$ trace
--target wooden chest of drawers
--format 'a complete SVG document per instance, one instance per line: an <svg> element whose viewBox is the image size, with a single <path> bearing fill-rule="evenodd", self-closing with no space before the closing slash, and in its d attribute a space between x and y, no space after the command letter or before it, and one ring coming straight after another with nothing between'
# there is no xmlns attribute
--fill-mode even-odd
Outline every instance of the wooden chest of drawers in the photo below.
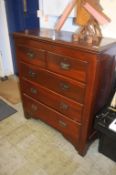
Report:
<svg viewBox="0 0 116 175"><path fill-rule="evenodd" d="M88 45L85 43L72 42L72 33L67 32L63 32L55 33L52 30L42 29L40 30L26 31L14 34L14 37L16 49L16 53L20 79L22 99L24 109L25 117L28 118L32 117L38 119L40 119L58 130L69 140L73 143L76 148L81 155L85 155L88 145L95 132L93 128L93 123L95 115L104 105L107 101L110 93L113 79L113 74L115 69L115 65L116 43L112 40L103 38L98 44L94 45Z"/></svg>

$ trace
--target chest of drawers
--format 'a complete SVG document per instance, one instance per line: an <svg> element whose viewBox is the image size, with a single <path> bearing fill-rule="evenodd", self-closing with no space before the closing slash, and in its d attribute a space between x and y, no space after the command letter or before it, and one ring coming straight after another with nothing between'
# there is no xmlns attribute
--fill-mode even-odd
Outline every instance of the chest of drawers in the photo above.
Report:
<svg viewBox="0 0 116 175"><path fill-rule="evenodd" d="M18 63L22 99L25 116L27 118L32 117L36 119L40 119L61 132L76 148L81 155L85 155L88 145L93 136L95 132L93 128L93 122L96 114L104 105L107 101L109 96L113 79L113 74L115 69L115 65L116 43L112 40L103 38L98 44L94 45L88 45L84 43L72 42L72 33L67 32L63 32L55 33L55 39L53 36L54 32L52 30L42 29L40 30L33 30L15 33L14 32L14 37L16 49L17 65Z"/></svg>

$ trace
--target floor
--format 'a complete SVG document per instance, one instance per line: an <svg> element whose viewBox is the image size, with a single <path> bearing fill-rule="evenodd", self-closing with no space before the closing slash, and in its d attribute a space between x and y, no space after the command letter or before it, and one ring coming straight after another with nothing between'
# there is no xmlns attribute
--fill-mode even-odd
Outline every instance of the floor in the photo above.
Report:
<svg viewBox="0 0 116 175"><path fill-rule="evenodd" d="M0 79L0 96L1 96L13 104L19 103L21 100L20 94L19 91L19 81L17 77L18 76L10 76L9 75L8 80L2 81Z"/></svg>
<svg viewBox="0 0 116 175"><path fill-rule="evenodd" d="M12 104L7 101L6 102L17 110L16 113L0 122L0 175L104 175L102 174L109 175L116 175L116 163L111 160L102 154L98 153L98 140L95 140L89 149L85 157L81 157L75 149L72 144L71 144L58 132L54 129L39 120L30 119L28 120L24 118L24 116L21 102L17 104Z"/></svg>

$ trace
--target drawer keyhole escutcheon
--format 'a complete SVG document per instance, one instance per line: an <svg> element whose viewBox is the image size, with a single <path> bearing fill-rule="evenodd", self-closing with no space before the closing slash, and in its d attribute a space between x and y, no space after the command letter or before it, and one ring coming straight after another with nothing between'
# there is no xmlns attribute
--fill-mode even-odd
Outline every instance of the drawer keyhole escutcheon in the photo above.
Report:
<svg viewBox="0 0 116 175"><path fill-rule="evenodd" d="M29 72L28 72L30 77L33 78L35 78L37 75L37 73L32 71L33 70L29 70Z"/></svg>
<svg viewBox="0 0 116 175"><path fill-rule="evenodd" d="M29 59L34 59L35 57L35 53L31 52L33 51L28 51L30 52L27 52L27 55Z"/></svg>
<svg viewBox="0 0 116 175"><path fill-rule="evenodd" d="M66 70L70 70L71 66L70 64L62 61L60 63L60 68Z"/></svg>
<svg viewBox="0 0 116 175"><path fill-rule="evenodd" d="M37 89L36 89L32 87L31 86L30 91L32 94L37 94Z"/></svg>
<svg viewBox="0 0 116 175"><path fill-rule="evenodd" d="M69 106L69 105L63 102L61 102L60 105L60 110L66 110L64 111L68 110Z"/></svg>
<svg viewBox="0 0 116 175"><path fill-rule="evenodd" d="M64 90L69 90L70 86L66 83L61 82L60 85L61 90L66 91Z"/></svg>

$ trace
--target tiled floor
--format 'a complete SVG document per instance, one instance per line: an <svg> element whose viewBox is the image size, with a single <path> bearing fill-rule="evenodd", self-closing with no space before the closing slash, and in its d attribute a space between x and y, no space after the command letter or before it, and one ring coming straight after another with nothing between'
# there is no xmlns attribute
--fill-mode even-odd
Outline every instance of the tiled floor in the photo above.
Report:
<svg viewBox="0 0 116 175"><path fill-rule="evenodd" d="M24 118L22 107L21 103L12 106L17 109L17 113L0 122L0 175L105 175L116 175L116 166L115 162L104 156L97 151L98 143L97 139L90 147L86 156L84 157L79 156L73 145L68 142L61 134L52 128L42 122L38 120L39 121L32 119L28 120Z"/></svg>

